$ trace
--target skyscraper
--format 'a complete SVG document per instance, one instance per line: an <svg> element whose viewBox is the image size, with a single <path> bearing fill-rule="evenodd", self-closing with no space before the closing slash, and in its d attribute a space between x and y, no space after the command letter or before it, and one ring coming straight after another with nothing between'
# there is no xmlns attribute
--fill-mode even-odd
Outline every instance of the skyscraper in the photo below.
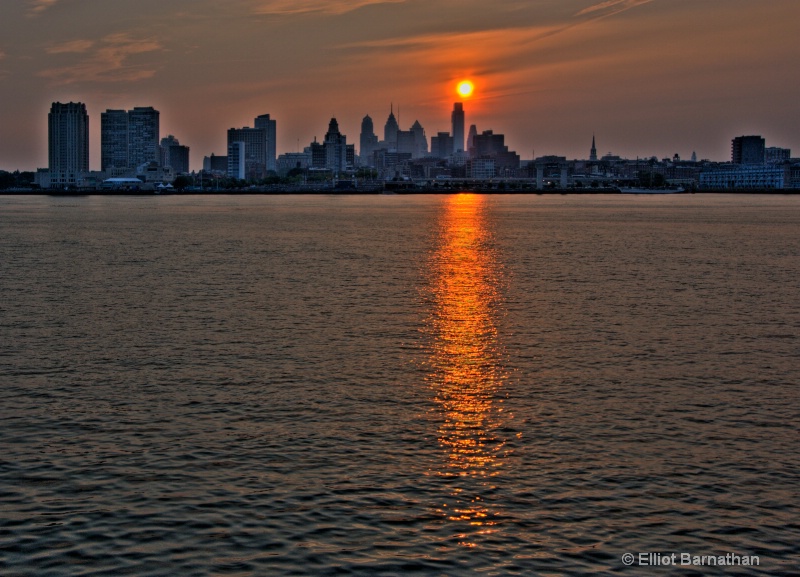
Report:
<svg viewBox="0 0 800 577"><path fill-rule="evenodd" d="M161 139L160 145L161 155L161 165L164 167L171 167L175 174L183 174L189 172L189 147L181 145L177 138L171 135Z"/></svg>
<svg viewBox="0 0 800 577"><path fill-rule="evenodd" d="M48 117L48 152L49 168L53 184L74 184L77 173L89 171L89 118L84 103L67 103L53 102Z"/></svg>
<svg viewBox="0 0 800 577"><path fill-rule="evenodd" d="M399 126L393 112L393 105L392 105L389 116L384 128L384 139L386 148L396 149L397 145L397 133L399 129Z"/></svg>
<svg viewBox="0 0 800 577"><path fill-rule="evenodd" d="M124 110L108 110L101 114L101 171L112 171L116 169L125 169L129 168L128 149L128 113Z"/></svg>
<svg viewBox="0 0 800 577"><path fill-rule="evenodd" d="M453 147L453 152L464 151L464 138L465 116L462 102L458 102L454 104L454 108L451 115L452 125Z"/></svg>
<svg viewBox="0 0 800 577"><path fill-rule="evenodd" d="M277 167L276 161L277 157L276 148L276 121L270 118L270 114L264 114L255 118L254 128L264 130L265 143L264 146L264 163L266 171L276 171Z"/></svg>
<svg viewBox="0 0 800 577"><path fill-rule="evenodd" d="M160 164L159 132L160 128L159 112L152 107L136 107L128 112L128 159L129 167L134 168L153 162Z"/></svg>
<svg viewBox="0 0 800 577"><path fill-rule="evenodd" d="M374 131L374 126L371 117L368 115L363 118L361 126L360 143L359 153L363 163L372 166L373 162L371 157L373 152L376 148L378 143L378 138Z"/></svg>
<svg viewBox="0 0 800 577"><path fill-rule="evenodd" d="M338 123L336 118L331 118L327 132L323 144L325 152L326 161L325 163L326 167L335 173L345 170L347 165L347 151L346 136L340 133Z"/></svg>
<svg viewBox="0 0 800 577"><path fill-rule="evenodd" d="M475 124L471 124L469 129L466 146L466 151L471 153L474 146L474 140L477 135L477 128Z"/></svg>
<svg viewBox="0 0 800 577"><path fill-rule="evenodd" d="M428 152L428 143L424 128L422 126L417 119L410 130L415 136L413 158L421 158L427 156Z"/></svg>

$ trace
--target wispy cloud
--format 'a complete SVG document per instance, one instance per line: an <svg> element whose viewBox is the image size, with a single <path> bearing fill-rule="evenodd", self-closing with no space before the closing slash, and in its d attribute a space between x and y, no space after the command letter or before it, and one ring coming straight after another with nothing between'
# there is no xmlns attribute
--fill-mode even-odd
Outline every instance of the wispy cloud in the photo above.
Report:
<svg viewBox="0 0 800 577"><path fill-rule="evenodd" d="M653 1L655 0L606 0L583 9L576 14L576 16L581 16L603 12L618 13Z"/></svg>
<svg viewBox="0 0 800 577"><path fill-rule="evenodd" d="M48 54L75 53L84 53L91 49L95 44L95 42L90 40L80 40L75 40L66 42L52 46L46 50Z"/></svg>
<svg viewBox="0 0 800 577"><path fill-rule="evenodd" d="M402 3L407 0L257 0L255 11L259 14L287 15L307 13L341 14L353 11L367 5L397 3Z"/></svg>
<svg viewBox="0 0 800 577"><path fill-rule="evenodd" d="M60 0L28 0L29 7L29 14L34 15L40 14L57 3Z"/></svg>
<svg viewBox="0 0 800 577"><path fill-rule="evenodd" d="M73 65L47 69L39 73L40 76L53 80L60 84L71 84L79 82L129 82L151 77L155 74L155 70L141 65L130 65L127 60L134 55L163 50L162 44L154 39L134 38L124 32L107 36L98 42L79 40L55 46L47 51L51 54L61 54L78 53L87 55L85 59Z"/></svg>

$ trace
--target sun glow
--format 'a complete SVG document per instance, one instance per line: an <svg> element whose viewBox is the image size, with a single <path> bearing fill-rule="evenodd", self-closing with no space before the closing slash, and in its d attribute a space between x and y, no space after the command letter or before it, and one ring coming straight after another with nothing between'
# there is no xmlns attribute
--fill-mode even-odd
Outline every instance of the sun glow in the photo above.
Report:
<svg viewBox="0 0 800 577"><path fill-rule="evenodd" d="M457 91L460 96L466 98L470 97L474 91L474 85L470 80L465 80L460 82L457 86Z"/></svg>

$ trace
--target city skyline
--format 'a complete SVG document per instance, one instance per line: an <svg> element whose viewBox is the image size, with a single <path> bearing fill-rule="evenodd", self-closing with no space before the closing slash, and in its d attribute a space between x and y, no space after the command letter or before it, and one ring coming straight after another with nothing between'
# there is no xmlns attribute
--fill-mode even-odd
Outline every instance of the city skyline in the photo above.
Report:
<svg viewBox="0 0 800 577"><path fill-rule="evenodd" d="M722 10L715 1L673 2L646 0L506 2L494 4L365 0L347 3L328 1L241 0L221 6L203 1L176 0L159 11L149 9L152 0L108 4L97 1L33 0L0 6L0 78L2 82L0 169L32 170L47 166L47 112L52 102L85 102L90 119L90 168L100 168L100 114L107 110L152 106L161 112L161 135L173 134L192 150L191 169L200 169L203 156L225 154L227 129L251 124L254 117L267 112L277 121L277 153L293 152L324 136L330 118L337 117L341 132L357 143L362 119L368 114L381 129L392 105L402 131L418 120L430 137L450 130L457 83L467 77L475 83L475 93L465 101L466 125L505 134L507 146L525 158L549 154L586 159L593 134L601 156L609 152L623 156L696 156L716 160L729 159L731 138L746 134L761 134L770 145L800 150L800 124L793 112L800 81L793 69L800 49L793 41L791 28L800 6L791 0L758 3L730 0Z"/></svg>

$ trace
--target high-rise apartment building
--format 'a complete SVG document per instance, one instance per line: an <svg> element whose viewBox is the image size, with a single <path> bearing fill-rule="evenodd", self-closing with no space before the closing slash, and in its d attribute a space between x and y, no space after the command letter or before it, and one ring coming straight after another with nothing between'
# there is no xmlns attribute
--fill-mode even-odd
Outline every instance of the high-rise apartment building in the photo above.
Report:
<svg viewBox="0 0 800 577"><path fill-rule="evenodd" d="M742 136L732 139L732 164L758 165L763 165L765 162L765 139L760 136Z"/></svg>
<svg viewBox="0 0 800 577"><path fill-rule="evenodd" d="M84 103L67 103L53 102L48 117L48 158L52 185L64 185L75 184L78 173L89 171L89 118Z"/></svg>
<svg viewBox="0 0 800 577"><path fill-rule="evenodd" d="M125 170L129 168L128 147L128 112L124 110L108 110L101 114L101 171Z"/></svg>
<svg viewBox="0 0 800 577"><path fill-rule="evenodd" d="M271 118L269 114L264 114L257 117L254 122L254 128L264 130L264 160L265 170L270 171L276 171L277 167L276 134L276 121Z"/></svg>
<svg viewBox="0 0 800 577"><path fill-rule="evenodd" d="M136 107L128 112L128 161L130 169L154 162L159 165L161 156L159 147L160 113L152 107Z"/></svg>
<svg viewBox="0 0 800 577"><path fill-rule="evenodd" d="M454 104L454 108L451 115L453 143L453 152L464 151L464 139L465 135L464 131L465 125L465 115L462 102L458 102Z"/></svg>

